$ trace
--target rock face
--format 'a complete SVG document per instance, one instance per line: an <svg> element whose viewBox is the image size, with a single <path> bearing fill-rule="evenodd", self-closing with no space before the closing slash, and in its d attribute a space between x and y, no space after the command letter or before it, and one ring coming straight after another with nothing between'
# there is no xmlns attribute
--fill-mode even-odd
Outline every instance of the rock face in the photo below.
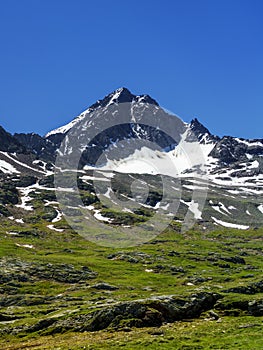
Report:
<svg viewBox="0 0 263 350"><path fill-rule="evenodd" d="M7 152L12 152L23 153L27 152L27 147L23 145L14 137L9 133L7 132L0 126L0 151Z"/></svg>
<svg viewBox="0 0 263 350"><path fill-rule="evenodd" d="M219 139L212 151L211 156L220 160L221 163L231 164L237 162L246 161L253 158L253 157L262 156L263 152L263 140L250 140L240 139L228 136L225 136L221 139Z"/></svg>
<svg viewBox="0 0 263 350"><path fill-rule="evenodd" d="M212 135L208 129L202 124L201 124L197 118L194 118L191 122L189 126L189 131L190 131L187 136L187 141L190 142L194 142L197 140L201 143L215 143L221 140L220 139L218 136Z"/></svg>
<svg viewBox="0 0 263 350"><path fill-rule="evenodd" d="M27 133L29 134L21 133L15 133L14 138L30 152L37 156L39 158L45 161L50 162L54 162L56 154L56 150L61 141L58 137L57 140L53 141L40 136L40 135L33 133Z"/></svg>

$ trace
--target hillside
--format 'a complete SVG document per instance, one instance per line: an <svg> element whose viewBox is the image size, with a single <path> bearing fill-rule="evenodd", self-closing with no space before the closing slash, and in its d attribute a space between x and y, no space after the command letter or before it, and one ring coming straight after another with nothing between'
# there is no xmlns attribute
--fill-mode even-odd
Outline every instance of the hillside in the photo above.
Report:
<svg viewBox="0 0 263 350"><path fill-rule="evenodd" d="M43 137L36 134L11 134L0 128L0 167L0 281L0 319L1 349L145 349L261 349L263 312L262 248L263 220L263 168L262 164L263 140L247 140L228 136L221 138L213 134L195 118L189 125L161 108L155 100L147 95L134 96L127 88L121 88L98 101L67 125L52 131Z"/></svg>

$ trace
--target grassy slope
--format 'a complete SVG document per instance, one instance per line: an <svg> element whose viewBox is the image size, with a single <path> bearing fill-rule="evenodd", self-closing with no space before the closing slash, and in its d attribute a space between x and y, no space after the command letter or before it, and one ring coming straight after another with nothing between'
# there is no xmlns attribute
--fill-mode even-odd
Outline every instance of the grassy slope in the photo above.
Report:
<svg viewBox="0 0 263 350"><path fill-rule="evenodd" d="M10 221L2 219L0 230L0 257L12 257L33 263L71 264L78 268L87 266L98 273L96 279L74 284L65 283L49 280L37 280L33 283L23 282L16 286L16 293L29 298L64 295L47 304L26 305L2 307L0 313L18 315L22 318L12 322L12 327L28 324L34 324L47 315L55 317L63 314L76 313L85 313L90 306L108 302L145 298L154 295L176 294L180 296L190 294L196 291L211 291L220 292L225 289L251 283L262 279L262 238L263 230L240 231L227 229L220 229L211 233L200 232L197 228L183 236L177 231L176 224L168 229L155 241L134 248L124 249L114 249L97 246L83 239L68 228L62 233L48 230L45 222L25 224L23 229L38 232L38 236L28 235L22 237L6 235L8 231L21 231L21 227L14 225L10 228ZM208 314L202 314L200 319L164 325L157 330L152 328L118 330L110 329L93 333L69 333L45 337L35 333L15 335L2 334L0 342L2 349L105 349L143 349L260 349L263 341L262 330L262 317L254 317L242 312L229 311L227 315L224 311L216 310L220 317L220 321L210 320ZM249 295L229 293L224 296L228 300L253 300L263 298L262 294ZM104 282L120 287L115 291L94 290L91 286L98 282ZM235 256L242 256L245 260L245 264L233 263L223 260ZM15 244L32 244L34 249L19 247ZM57 227L67 227L63 221L56 224ZM0 328L10 327L10 324L2 322Z"/></svg>

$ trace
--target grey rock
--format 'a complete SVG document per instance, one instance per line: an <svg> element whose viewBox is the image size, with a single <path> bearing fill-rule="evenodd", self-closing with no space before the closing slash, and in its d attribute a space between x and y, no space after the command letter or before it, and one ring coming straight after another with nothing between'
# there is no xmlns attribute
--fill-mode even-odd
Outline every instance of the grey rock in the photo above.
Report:
<svg viewBox="0 0 263 350"><path fill-rule="evenodd" d="M107 290L111 291L119 289L118 287L105 283L98 283L92 286L92 288L99 290Z"/></svg>

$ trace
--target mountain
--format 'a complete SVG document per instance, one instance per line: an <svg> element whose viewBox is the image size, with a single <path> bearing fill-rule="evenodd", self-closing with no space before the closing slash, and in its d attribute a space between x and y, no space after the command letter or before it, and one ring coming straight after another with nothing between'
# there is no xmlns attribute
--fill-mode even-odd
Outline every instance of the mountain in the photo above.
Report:
<svg viewBox="0 0 263 350"><path fill-rule="evenodd" d="M177 220L184 223L186 214L201 223L205 227L213 227L217 225L240 228L262 226L262 202L260 198L263 192L263 140L249 140L227 136L221 138L210 133L208 129L195 118L188 124L161 108L157 102L148 95L134 95L126 88L120 88L95 103L69 123L57 129L51 131L43 137L34 133L28 134L18 133L11 135L1 128L0 172L12 182L32 176L38 180L29 184L27 189L18 190L22 208L29 193L37 192L55 186L47 180L58 168L68 170L75 168L90 174L95 170L101 172L103 178L110 173L123 189L123 195L131 197L131 193L128 187L134 177L139 176L152 182L156 182L152 176L165 176L172 183L180 180L182 189L180 204L177 214ZM142 207L150 206L153 210L158 211L158 206L162 205L169 211L169 204L163 205L159 185L155 183L145 202L141 199ZM80 179L83 188L88 188L92 194L94 176L89 175L89 180ZM204 204L199 203L198 189L207 192L207 199ZM108 197L114 203L114 197L109 186L102 190L103 194L111 193ZM173 184L168 192L172 193L177 185ZM193 192L197 192L197 198L193 198ZM97 216L96 211L91 211Z"/></svg>
<svg viewBox="0 0 263 350"><path fill-rule="evenodd" d="M103 99L96 102L78 116L71 122L57 129L50 131L45 137L35 134L14 134L13 139L26 149L33 153L42 160L55 162L56 156L56 152L65 136L74 129L79 134L78 125L81 127L85 124L86 131L102 121L102 132L96 136L91 145L88 146L84 144L79 145L83 152L81 161L83 166L88 165L94 165L99 156L112 145L115 146L116 142L123 140L132 139L147 140L157 145L167 153L175 148L178 144L178 140L185 142L189 144L198 141L203 149L208 165L207 170L209 174L223 174L227 175L229 171L235 169L234 176L238 176L254 174L261 171L263 150L263 140L248 140L227 136L221 138L210 133L196 118L189 124L174 122L173 116L166 112L159 106L157 102L148 95L134 95L126 88L121 88L108 95ZM104 131L103 123L107 113L111 116L118 112L120 104L127 104L133 111L126 111L131 114L137 109L139 113L137 118L133 116L135 123L116 125ZM155 128L143 125L140 125L140 114L146 114L145 107L151 113L155 113L154 118L159 118L160 128ZM171 127L177 128L177 140L173 139L162 130L164 123L174 123ZM257 164L255 161L259 162L259 167L252 167ZM142 111L139 106L145 106ZM250 169L255 170L243 173ZM182 169L189 172L190 169ZM243 166L239 167L241 161ZM92 117L94 119L92 124L91 122ZM132 156L129 153L125 156Z"/></svg>
<svg viewBox="0 0 263 350"><path fill-rule="evenodd" d="M70 123L43 136L33 133L12 135L0 128L0 319L0 343L2 349L77 349L90 347L96 349L143 349L213 348L218 349L262 349L263 286L262 274L263 190L263 172L262 168L263 140L248 140L227 136L221 138L213 134L195 118L188 124L163 109L148 95L135 96L125 88L121 88L95 103Z"/></svg>

